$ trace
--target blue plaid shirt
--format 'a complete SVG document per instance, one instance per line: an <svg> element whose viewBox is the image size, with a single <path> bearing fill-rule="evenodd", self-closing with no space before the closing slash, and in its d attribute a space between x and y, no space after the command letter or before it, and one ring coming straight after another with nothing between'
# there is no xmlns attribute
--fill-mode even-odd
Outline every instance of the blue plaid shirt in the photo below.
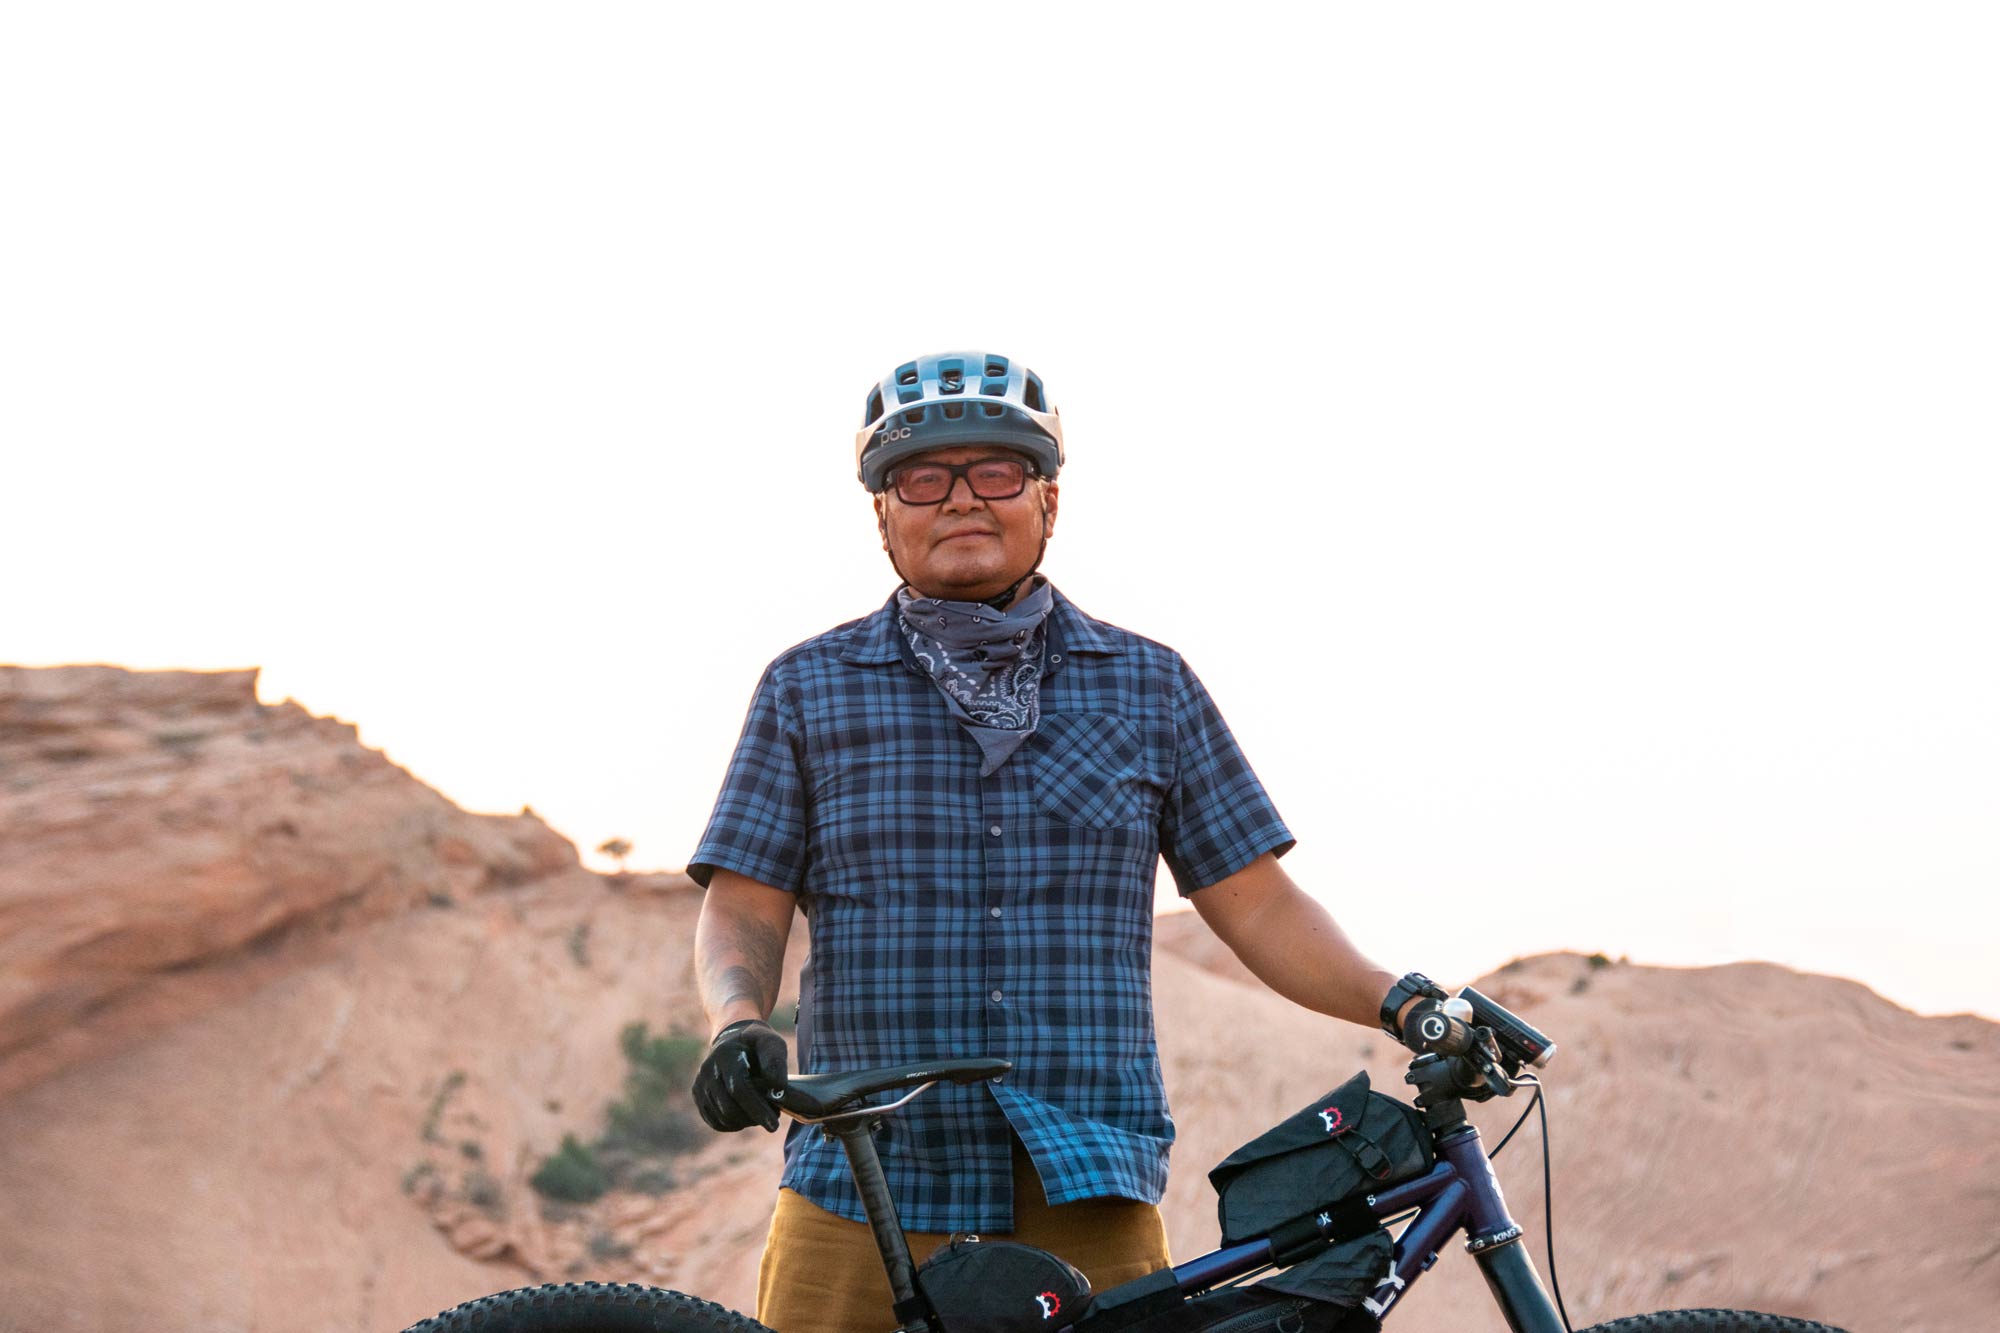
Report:
<svg viewBox="0 0 2000 1333"><path fill-rule="evenodd" d="M1005 1057L1014 1070L987 1085L939 1085L891 1116L877 1146L904 1227L929 1232L1012 1230L1010 1126L1031 1155L1052 1205L1105 1195L1158 1203L1173 1135L1155 1039L1149 979L1155 870L1163 855L1183 895L1227 877L1265 852L1285 853L1293 841L1199 680L1174 650L1086 616L1058 593L1049 619L1038 731L992 776L980 778L980 750L918 667L898 627L895 602L786 651L765 671L689 874L705 886L717 867L799 894L812 940L802 978L797 1063L804 1072L838 1071L958 1056ZM781 1183L834 1214L865 1218L839 1145L793 1124Z"/></svg>

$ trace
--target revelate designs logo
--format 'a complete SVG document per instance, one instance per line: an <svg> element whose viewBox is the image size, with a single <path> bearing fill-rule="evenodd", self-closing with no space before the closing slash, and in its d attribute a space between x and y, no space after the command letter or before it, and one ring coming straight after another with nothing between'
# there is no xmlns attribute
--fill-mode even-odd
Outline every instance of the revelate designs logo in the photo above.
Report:
<svg viewBox="0 0 2000 1333"><path fill-rule="evenodd" d="M1061 1309L1060 1298L1052 1290L1038 1294L1035 1298L1041 1308L1042 1318L1046 1320L1055 1316Z"/></svg>
<svg viewBox="0 0 2000 1333"><path fill-rule="evenodd" d="M1324 1124L1327 1134L1340 1134L1343 1124L1343 1115L1338 1107L1328 1107L1318 1112Z"/></svg>

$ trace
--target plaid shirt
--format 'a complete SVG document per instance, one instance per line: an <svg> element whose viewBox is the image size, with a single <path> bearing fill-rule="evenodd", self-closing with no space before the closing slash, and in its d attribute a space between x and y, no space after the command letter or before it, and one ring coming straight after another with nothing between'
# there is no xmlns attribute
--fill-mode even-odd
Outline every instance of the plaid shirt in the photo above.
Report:
<svg viewBox="0 0 2000 1333"><path fill-rule="evenodd" d="M1032 1156L1052 1205L1105 1195L1158 1203L1173 1135L1153 1028L1150 975L1155 870L1163 854L1183 895L1227 877L1266 851L1284 854L1293 841L1200 682L1174 650L1086 616L1058 593L1049 620L1039 728L992 776L980 778L980 751L918 668L898 627L895 602L786 651L765 671L689 874L705 886L717 867L799 894L812 940L801 983L797 1062L804 1072L837 1071L967 1055L1008 1058L1013 1072L983 1085L940 1084L890 1117L877 1145L904 1227L922 1232L1007 1231L1013 1226L1009 1126ZM794 1123L781 1184L842 1217L865 1219L840 1147Z"/></svg>

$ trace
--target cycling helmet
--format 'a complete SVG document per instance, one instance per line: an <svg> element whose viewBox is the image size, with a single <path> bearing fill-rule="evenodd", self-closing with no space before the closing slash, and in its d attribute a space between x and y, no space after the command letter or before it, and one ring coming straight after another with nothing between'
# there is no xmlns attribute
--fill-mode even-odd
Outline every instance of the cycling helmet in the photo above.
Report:
<svg viewBox="0 0 2000 1333"><path fill-rule="evenodd" d="M927 450L970 444L996 444L1027 454L1043 478L1056 478L1064 457L1059 413L1048 401L1038 375L998 354L966 351L927 355L899 366L869 392L862 428L856 434L857 476L872 494L885 490L889 471L900 461Z"/></svg>

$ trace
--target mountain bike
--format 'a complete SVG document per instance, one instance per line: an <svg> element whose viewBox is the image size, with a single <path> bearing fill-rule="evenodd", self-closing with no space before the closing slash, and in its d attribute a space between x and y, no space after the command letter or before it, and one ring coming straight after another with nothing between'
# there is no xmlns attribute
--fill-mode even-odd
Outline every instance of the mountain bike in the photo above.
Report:
<svg viewBox="0 0 2000 1333"><path fill-rule="evenodd" d="M1405 1080L1415 1088L1414 1111L1397 1099L1382 1098L1415 1123L1429 1145L1420 1173L1317 1201L1281 1226L1099 1293L1087 1293L1055 1320L1048 1291L1021 1312L1019 1327L1110 1333L1200 1330L1204 1333L1299 1333L1312 1328L1354 1333L1379 1328L1459 1232L1513 1333L1569 1333L1558 1282L1554 1299L1544 1287L1489 1162L1533 1112L1541 1110L1545 1192L1548 1187L1547 1123L1538 1076L1557 1049L1551 1040L1495 1001L1470 987L1414 1017L1405 1040L1414 1053ZM910 1253L873 1141L882 1119L941 1081L968 1084L999 1076L1012 1066L1001 1059L966 1058L864 1070L794 1076L768 1094L785 1114L819 1128L843 1146L895 1299L882 1324L904 1333L954 1333L962 1327L927 1294ZM524 1288L474 1300L410 1327L411 1333L771 1333L753 1319L688 1294L636 1285L585 1282ZM1315 1262L1315 1256L1401 1221L1407 1224L1384 1249L1388 1261L1366 1295L1347 1308L1266 1296L1250 1279ZM1841 1333L1818 1322L1746 1311L1703 1309L1640 1314L1597 1325L1585 1333ZM1532 1087L1533 1098L1490 1155L1463 1104L1512 1095ZM1314 1114L1334 1133L1341 1113L1331 1104ZM900 1091L900 1099L874 1106L868 1098ZM1547 1239L1554 1282L1552 1221Z"/></svg>

